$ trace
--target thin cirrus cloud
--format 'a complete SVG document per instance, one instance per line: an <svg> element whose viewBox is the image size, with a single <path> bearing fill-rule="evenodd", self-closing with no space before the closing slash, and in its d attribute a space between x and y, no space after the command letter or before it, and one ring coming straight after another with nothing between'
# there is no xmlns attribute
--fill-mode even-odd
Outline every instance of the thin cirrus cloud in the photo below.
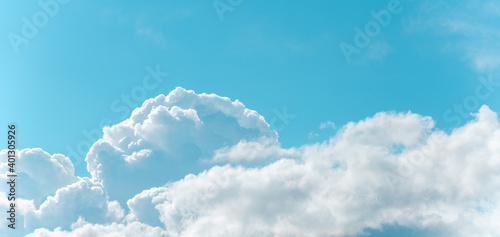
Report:
<svg viewBox="0 0 500 237"><path fill-rule="evenodd" d="M24 227L16 232L21 236L136 236L139 232L146 236L334 236L361 235L368 229L381 229L389 224L438 233L447 236L500 236L497 224L500 220L500 132L497 114L484 105L472 121L448 134L435 128L432 118L412 113L382 112L358 122L350 122L340 128L334 136L322 142L289 149L282 148L277 141L277 133L271 130L265 119L255 111L247 109L241 102L211 94L198 94L178 87L166 96L161 95L148 100L125 121L104 129L104 137L95 143L86 158L91 178L74 176L74 168L68 158L61 155L50 155L40 149L27 149L20 151L19 166L23 185L36 187L46 193L34 191L20 194L18 202ZM43 173L50 182L41 181L36 178L38 168L57 171L64 175ZM22 168L23 160L31 165ZM0 206L6 208L7 202L1 201ZM256 164L247 161L264 161Z"/></svg>
<svg viewBox="0 0 500 237"><path fill-rule="evenodd" d="M499 21L500 6L496 0L481 1L465 0L463 1L453 2L455 5L445 1L429 1L423 2L422 6L415 12L405 19L405 27L407 31L412 32L433 29L441 34L446 31L449 36L443 47L448 49L453 48L464 53L463 58L467 60L473 69L480 73L494 73L498 74L498 69L500 65L500 45L498 42L499 33L494 23Z"/></svg>

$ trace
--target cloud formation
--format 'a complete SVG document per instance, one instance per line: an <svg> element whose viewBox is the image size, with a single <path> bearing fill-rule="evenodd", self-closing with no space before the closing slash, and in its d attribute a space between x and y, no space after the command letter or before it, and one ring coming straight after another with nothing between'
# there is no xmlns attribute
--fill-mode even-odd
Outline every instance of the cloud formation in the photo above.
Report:
<svg viewBox="0 0 500 237"><path fill-rule="evenodd" d="M58 169L67 175L49 177L56 185L42 184L56 190L43 195L26 193L19 202L23 208L22 219L30 236L135 236L139 233L155 236L331 236L360 235L368 228L380 229L389 224L431 231L446 236L500 236L497 224L500 220L500 133L498 116L486 106L481 107L473 120L448 134L435 128L432 118L412 113L382 112L358 122L351 122L339 128L336 135L325 141L289 149L282 148L277 140L277 135L257 112L245 108L242 103L215 95L199 94L178 87L167 96L162 95L147 101L133 112L130 118L114 126L105 128L103 138L94 144L86 159L91 178L74 177L68 158L60 155L50 155L39 149L21 150L20 162L33 152L32 160ZM43 181L25 179L38 185ZM35 172L26 167L26 173Z"/></svg>
<svg viewBox="0 0 500 237"><path fill-rule="evenodd" d="M380 113L371 118L344 126L338 134L325 143L301 147L301 157L297 159L282 159L262 168L250 168L226 166L217 166L198 175L189 175L184 179L160 189L148 190L135 197L131 203L150 202L142 205L140 209L133 209L131 214L136 216L135 220L150 224L149 220L138 217L151 212L157 213L169 236L338 236L361 234L367 228L381 229L384 225L397 225L443 232L448 236L495 236L500 234L495 227L499 220L500 182L500 133L496 114L484 106L473 121L449 135L433 129L434 124L431 118L409 113L402 114Z"/></svg>
<svg viewBox="0 0 500 237"><path fill-rule="evenodd" d="M211 158L216 150L226 147L230 147L243 140L251 142L260 139L271 140L277 142L277 133L271 130L263 117L255 111L247 109L240 101L232 101L226 97L221 97L214 94L197 94L179 87L166 96L162 95L144 102L142 107L135 109L130 118L114 126L103 128L103 137L93 145L86 157L88 170L94 179L101 181L109 196L114 200L118 200L123 204L135 195L145 189L161 186L167 182L177 180L189 173L197 173L208 167L203 160Z"/></svg>
<svg viewBox="0 0 500 237"><path fill-rule="evenodd" d="M150 226L141 223L135 222L127 224L112 223L108 225L92 224L86 222L81 219L73 225L70 231L58 229L52 232L44 228L38 229L33 233L26 236L29 237L35 237L39 236L52 237L81 237L85 236L100 237L118 236L125 237L134 237L138 236L151 237L166 236L165 231L158 227L154 228Z"/></svg>

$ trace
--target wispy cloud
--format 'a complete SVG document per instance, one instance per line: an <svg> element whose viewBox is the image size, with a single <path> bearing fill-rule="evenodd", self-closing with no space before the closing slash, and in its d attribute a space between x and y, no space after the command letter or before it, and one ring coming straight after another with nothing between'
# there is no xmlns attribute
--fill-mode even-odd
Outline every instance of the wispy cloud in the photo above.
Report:
<svg viewBox="0 0 500 237"><path fill-rule="evenodd" d="M330 121L326 121L328 122L324 122L320 123L320 124L319 128L322 129L330 128L334 129L338 128L337 127L334 122Z"/></svg>
<svg viewBox="0 0 500 237"><path fill-rule="evenodd" d="M166 46L167 42L163 34L162 33L151 28L138 28L136 31L137 35L146 37L153 41L158 47L163 48Z"/></svg>
<svg viewBox="0 0 500 237"><path fill-rule="evenodd" d="M477 1L465 0L451 3L443 1L429 1L422 3L419 9L412 13L405 20L406 29L411 32L421 32L427 30L433 30L444 37L443 32L446 32L446 43L457 51L462 51L464 58L470 63L471 67L480 73L494 73L499 70L500 62L500 43L497 41L500 36L496 22L500 21L500 4L496 1Z"/></svg>

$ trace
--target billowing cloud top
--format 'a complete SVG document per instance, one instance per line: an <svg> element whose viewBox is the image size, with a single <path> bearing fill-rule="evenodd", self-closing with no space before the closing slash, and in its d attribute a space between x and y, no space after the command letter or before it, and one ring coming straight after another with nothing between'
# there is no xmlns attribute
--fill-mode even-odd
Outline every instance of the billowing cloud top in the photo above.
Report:
<svg viewBox="0 0 500 237"><path fill-rule="evenodd" d="M111 127L105 127L103 131L103 138L96 142L91 149L86 158L88 170L94 179L101 181L111 198L118 200L125 204L126 200L144 189L163 185L169 181L177 180L189 173L197 173L208 167L202 160L211 157L216 150L236 144L243 139L251 141L259 139L266 139L277 143L277 134L270 129L264 118L255 111L247 109L240 101L232 101L226 97L221 97L214 94L197 94L179 87L166 96L162 95L144 102L142 107L135 109L129 119Z"/></svg>
<svg viewBox="0 0 500 237"><path fill-rule="evenodd" d="M475 119L448 134L435 128L432 118L412 113L382 112L364 120L346 124L328 141L284 150L277 141L277 135L257 112L245 108L242 103L215 95L199 94L178 87L168 95L148 100L126 120L114 126L104 128L104 137L95 143L86 157L91 178L75 177L69 159L61 155L50 155L38 149L21 151L19 164L25 174L23 182L43 190L24 193L19 201L25 228L16 233L31 236L206 236L335 236L360 235L368 228L379 229L387 225L396 225L429 231L438 236L499 236L500 206L500 132L497 114L484 105L475 115ZM48 169L58 171L60 175L37 173L33 167L21 167L22 159L31 159L31 165L39 164ZM264 161L268 165L249 166L244 161ZM1 199L0 206L8 205Z"/></svg>

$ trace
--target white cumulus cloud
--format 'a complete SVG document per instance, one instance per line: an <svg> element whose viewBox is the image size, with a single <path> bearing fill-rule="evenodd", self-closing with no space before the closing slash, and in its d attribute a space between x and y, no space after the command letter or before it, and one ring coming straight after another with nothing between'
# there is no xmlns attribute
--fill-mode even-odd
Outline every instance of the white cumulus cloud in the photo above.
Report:
<svg viewBox="0 0 500 237"><path fill-rule="evenodd" d="M203 160L212 157L216 150L229 146L233 146L243 140L251 142L260 139L271 139L277 142L277 134L270 129L264 118L255 111L247 109L240 101L232 101L226 97L221 97L214 94L196 94L192 91L188 91L182 88L177 88L166 96L162 95L144 102L142 107L135 109L129 119L111 127L105 127L103 131L103 138L95 143L86 157L88 164L88 169L94 179L100 180L111 198L119 201L123 204L130 198L145 189L161 186L167 182L177 180L189 173L197 173L208 167Z"/></svg>
<svg viewBox="0 0 500 237"><path fill-rule="evenodd" d="M343 126L337 134L328 141L298 148L299 156L286 157L260 168L227 165L214 167L197 175L189 175L178 181L142 192L127 202L130 210L126 220L164 228L168 236L341 236L362 234L366 228L379 229L386 225L397 225L434 231L449 236L495 236L500 234L497 229L500 197L500 133L497 115L484 105L474 120L448 134L435 129L432 118L410 113L378 113L373 117ZM244 153L249 151L244 149L236 149Z"/></svg>
<svg viewBox="0 0 500 237"><path fill-rule="evenodd" d="M277 139L277 135L257 112L247 109L242 103L215 95L199 94L178 88L166 96L161 96L148 100L126 120L114 126L105 128L103 138L95 143L86 158L91 178L74 177L68 158L49 154L36 150L46 165L50 164L73 177L65 183L58 177L51 177L57 185L42 184L57 190L42 195L26 194L19 202L22 208L21 219L31 236L231 236L333 236L362 235L367 228L381 229L385 226L397 225L417 230L424 230L444 236L499 236L500 232L497 227L500 220L500 132L498 115L486 106L481 107L473 120L448 134L435 128L432 118L412 113L382 112L358 122L351 122L339 128L335 135L323 142L287 149L282 148ZM7 203L0 200L0 207L6 208ZM26 179L36 184L44 182Z"/></svg>

